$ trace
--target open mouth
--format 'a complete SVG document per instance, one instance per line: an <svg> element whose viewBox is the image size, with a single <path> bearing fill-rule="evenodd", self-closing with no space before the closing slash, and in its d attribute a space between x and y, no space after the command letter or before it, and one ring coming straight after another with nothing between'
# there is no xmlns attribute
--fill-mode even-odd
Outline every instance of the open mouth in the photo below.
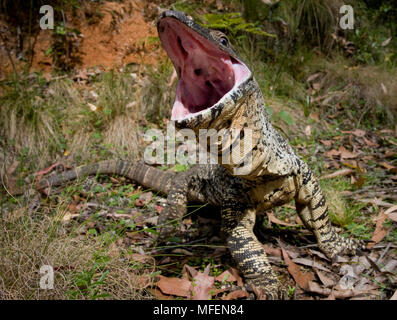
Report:
<svg viewBox="0 0 397 320"><path fill-rule="evenodd" d="M217 47L214 43L195 32L178 20L172 17L162 18L159 24L159 35L163 46L174 65L179 78L176 94L176 99L173 106L171 120L182 120L196 116L212 108L224 97L233 92L233 90L250 76L250 71L244 64L226 52Z"/></svg>

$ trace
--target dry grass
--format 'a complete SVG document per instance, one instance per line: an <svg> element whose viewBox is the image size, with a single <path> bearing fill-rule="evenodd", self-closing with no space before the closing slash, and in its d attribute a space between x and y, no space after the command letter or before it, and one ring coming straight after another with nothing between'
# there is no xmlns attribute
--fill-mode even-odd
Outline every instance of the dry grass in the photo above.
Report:
<svg viewBox="0 0 397 320"><path fill-rule="evenodd" d="M139 140L140 128L138 123L133 121L136 108L130 106L136 103L135 89L137 85L136 79L131 76L131 71L127 70L121 73L107 72L86 85L79 85L68 79L55 80L48 82L39 74L20 75L20 81L15 81L11 78L1 83L0 110L0 144L1 158L0 175L4 176L8 168L16 161L20 162L19 172L30 173L41 169L55 162L60 160L73 165L77 162L88 162L96 159L101 154L96 154L92 150L107 149L112 157L123 156L134 160L139 154ZM140 116L139 120L145 119L145 107L144 103L139 103ZM89 103L96 106L96 111L90 108ZM94 100L89 92L93 92L97 95ZM63 157L66 151L68 158Z"/></svg>
<svg viewBox="0 0 397 320"><path fill-rule="evenodd" d="M104 133L104 143L109 145L116 146L119 150L123 150L129 157L130 161L140 158L141 152L142 151L139 147L139 143L140 139L138 135L139 133L136 127L136 123L131 118L124 115L122 115L114 118L112 122L109 124Z"/></svg>
<svg viewBox="0 0 397 320"><path fill-rule="evenodd" d="M71 230L61 221L65 211L59 206L51 214L34 211L30 213L27 207L19 207L2 216L0 223L0 299L68 299L72 298L87 299L102 295L106 297L118 299L143 299L144 287L150 283L149 273L153 271L151 267L146 267L128 258L127 250L117 246L117 240L109 241L108 239L81 234L81 226L77 225ZM44 265L51 265L54 269L54 289L40 289L40 267ZM86 287L81 283L81 279L87 276L93 270L92 279L93 283L106 273L102 284L95 287L98 291L95 296L85 291ZM91 289L89 284L87 289Z"/></svg>
<svg viewBox="0 0 397 320"><path fill-rule="evenodd" d="M333 223L340 226L345 226L349 221L351 217L348 214L347 206L346 202L338 191L333 188L323 188L324 193L327 200L328 208L329 206L330 217Z"/></svg>
<svg viewBox="0 0 397 320"><path fill-rule="evenodd" d="M149 66L146 70L146 76L142 81L139 103L141 112L149 121L159 123L165 118L169 118L175 97L177 78L171 83L172 74L174 69L169 58L159 63L157 67Z"/></svg>
<svg viewBox="0 0 397 320"><path fill-rule="evenodd" d="M127 157L132 160L138 158L142 147L140 141L140 124L145 123L147 102L151 114L161 117L168 112L173 88L168 87L166 76L157 69L144 74L139 84L142 90L140 95L136 95L137 78L131 75L131 70L119 73L105 73L86 85L79 85L68 79L46 82L37 75L30 75L25 82L18 83L8 82L2 86L2 107L0 111L0 152L1 170L4 174L16 160L20 163L15 173L19 179L59 160L72 166L105 158ZM44 204L38 209L28 209L35 199L15 200L0 190L0 299L89 299L103 297L119 299L141 299L149 297L145 289L152 279L149 275L154 271L152 265L138 263L132 259L129 251L112 236L94 236L79 231L85 226L77 222L72 229L61 221L71 197L62 198L56 203ZM44 264L55 267L55 286L53 290L39 289L40 269ZM104 276L103 283L91 287L83 281L96 282ZM139 118L134 122L135 106L139 107ZM154 89L150 87L152 76L157 85ZM97 106L96 110L90 109L88 102ZM97 97L93 99L90 91L97 92Z"/></svg>
<svg viewBox="0 0 397 320"><path fill-rule="evenodd" d="M347 60L340 58L339 60L329 61L322 61L316 70L324 73L319 79L315 81L320 88L320 96L323 96L319 106L330 108L332 112L336 112L336 108L340 105L344 107L347 115L354 118L357 127L366 119L372 124L377 123L394 124L397 114L397 96L395 93L397 89L397 79L395 76L397 70L379 66L350 66Z"/></svg>

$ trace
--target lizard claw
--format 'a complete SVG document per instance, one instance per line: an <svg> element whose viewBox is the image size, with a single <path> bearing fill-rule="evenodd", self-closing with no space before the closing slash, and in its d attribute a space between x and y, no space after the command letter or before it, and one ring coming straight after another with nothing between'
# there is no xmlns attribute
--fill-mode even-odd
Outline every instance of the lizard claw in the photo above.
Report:
<svg viewBox="0 0 397 320"><path fill-rule="evenodd" d="M172 205L167 205L162 211L159 217L158 226L159 231L159 235L158 240L163 241L168 237L172 235L178 227L177 228L177 223L186 213L186 206Z"/></svg>
<svg viewBox="0 0 397 320"><path fill-rule="evenodd" d="M164 225L159 228L159 232L158 239L160 242L166 241L165 240L172 235L175 229L173 226L168 224L169 225Z"/></svg>
<svg viewBox="0 0 397 320"><path fill-rule="evenodd" d="M338 255L344 254L353 255L362 255L364 251L368 250L367 246L365 241L347 238L342 237L338 235L335 241L324 243L319 245L319 247L324 254L331 259L332 259Z"/></svg>
<svg viewBox="0 0 397 320"><path fill-rule="evenodd" d="M258 300L287 300L287 294L281 284L278 280L270 280L261 278L263 279L251 279L247 280L248 287L255 295Z"/></svg>

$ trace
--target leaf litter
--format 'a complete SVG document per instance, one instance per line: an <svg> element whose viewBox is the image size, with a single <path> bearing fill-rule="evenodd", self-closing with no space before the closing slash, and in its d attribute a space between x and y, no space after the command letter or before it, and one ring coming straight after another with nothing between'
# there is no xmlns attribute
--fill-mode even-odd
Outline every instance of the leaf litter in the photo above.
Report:
<svg viewBox="0 0 397 320"><path fill-rule="evenodd" d="M273 235L260 239L272 265L282 279L283 287L295 287L293 299L396 299L397 261L396 245L386 240L397 225L396 185L397 179L393 170L396 165L396 147L389 132L373 133L358 129L327 140L320 140L325 156L325 167L329 172L323 175L321 179L349 178L353 187L343 195L353 201L362 201L370 214L377 217L372 221L368 218L374 229L369 246L371 250L358 257L338 256L332 261L316 248L314 238L307 238L308 233L303 231L301 221L297 218L280 218L276 212L267 212L268 223L285 229L280 231L268 230ZM155 234L159 215L164 208L165 199L149 191L144 191L136 186L121 193L119 188L126 184L122 179L110 178L98 182L88 181L85 187L74 196L63 218L65 225L74 221L85 222L80 233L88 233L91 228L102 234L109 222L120 224L124 233L120 239L109 247L109 254L120 256L120 260L126 257L119 248L130 248L129 260L149 265L160 273L152 280L148 275L142 278L139 285L150 288L149 292L158 299L216 299L227 300L255 298L255 294L247 289L226 248L219 238L219 218L209 215L187 216L179 228L184 232L167 243L171 245L167 250L167 245L153 250L156 240ZM375 168L381 170L380 183L367 185L367 174ZM204 267L197 264L197 259L213 259ZM106 202L110 198L114 199L112 203ZM108 179L113 185L110 189ZM91 220L95 213L96 220Z"/></svg>

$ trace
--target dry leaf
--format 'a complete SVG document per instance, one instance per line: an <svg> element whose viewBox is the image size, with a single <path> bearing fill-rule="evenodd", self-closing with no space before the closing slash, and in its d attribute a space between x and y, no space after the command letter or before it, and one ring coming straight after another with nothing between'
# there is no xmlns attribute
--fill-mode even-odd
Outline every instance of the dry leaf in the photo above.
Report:
<svg viewBox="0 0 397 320"><path fill-rule="evenodd" d="M387 235L388 231L388 230L385 226L384 228L384 223L388 216L384 214L383 209L380 209L377 219L375 230L373 235L371 239L374 242L369 244L368 243L368 248L372 248L375 244L379 242Z"/></svg>
<svg viewBox="0 0 397 320"><path fill-rule="evenodd" d="M297 224L293 224L286 222L282 221L275 217L272 211L268 211L267 214L268 218L270 222L275 223L281 225L293 227L298 226Z"/></svg>
<svg viewBox="0 0 397 320"><path fill-rule="evenodd" d="M174 300L174 297L173 297L169 295L164 295L159 289L155 288L150 288L148 289L155 298L159 300Z"/></svg>
<svg viewBox="0 0 397 320"><path fill-rule="evenodd" d="M335 156L339 156L340 155L340 151L338 151L334 149L331 150L325 153L326 156L332 159L334 155Z"/></svg>
<svg viewBox="0 0 397 320"><path fill-rule="evenodd" d="M225 300L234 300L240 298L248 297L249 295L247 291L241 290L236 290L231 292L225 296L220 299Z"/></svg>
<svg viewBox="0 0 397 320"><path fill-rule="evenodd" d="M366 133L366 131L359 129L355 129L357 130L352 131L352 134L358 137L364 137Z"/></svg>
<svg viewBox="0 0 397 320"><path fill-rule="evenodd" d="M307 290L309 289L309 282L310 282L315 279L314 278L314 274L312 272L308 272L304 273L300 270L300 267L293 262L289 257L287 251L283 248L281 248L284 260L287 265L289 273L291 274L295 281L302 289Z"/></svg>
<svg viewBox="0 0 397 320"><path fill-rule="evenodd" d="M192 300L207 300L211 299L211 297L210 290L213 289L215 278L205 273L198 272L192 281L191 288L191 294Z"/></svg>
<svg viewBox="0 0 397 320"><path fill-rule="evenodd" d="M354 289L354 284L358 281L358 277L353 268L351 265L345 264L346 265L342 265L340 269L340 273L342 276L339 280L338 286L343 290L347 290Z"/></svg>
<svg viewBox="0 0 397 320"><path fill-rule="evenodd" d="M197 275L198 271L194 268L186 264L183 266L182 273L182 278L185 279L190 279L190 280L195 276Z"/></svg>
<svg viewBox="0 0 397 320"><path fill-rule="evenodd" d="M145 192L147 193L142 193L139 198L135 201L135 205L139 207L142 207L151 201L153 196L152 192Z"/></svg>
<svg viewBox="0 0 397 320"><path fill-rule="evenodd" d="M396 222L397 222L397 205L394 206L389 208L384 212L384 213L388 218Z"/></svg>
<svg viewBox="0 0 397 320"><path fill-rule="evenodd" d="M318 269L314 268L315 271L320 280L326 288L327 287L332 287L336 284L334 280L329 277L323 272L319 271Z"/></svg>
<svg viewBox="0 0 397 320"><path fill-rule="evenodd" d="M308 291L320 294L329 297L331 294L331 299L338 298L340 299L353 297L370 293L377 294L379 294L379 292L373 290L373 287L369 288L366 290L354 290L356 289L350 290L352 289L346 290L334 290L327 288L322 288L316 283L310 280L309 285L309 289Z"/></svg>
<svg viewBox="0 0 397 320"><path fill-rule="evenodd" d="M334 142L331 140L320 140L321 143L328 147L331 147L332 146Z"/></svg>
<svg viewBox="0 0 397 320"><path fill-rule="evenodd" d="M340 146L338 151L340 152L341 159L350 159L355 158L359 155L358 154L351 152L344 147L342 146Z"/></svg>
<svg viewBox="0 0 397 320"><path fill-rule="evenodd" d="M331 295L332 292L331 289L327 288L321 288L319 284L313 281L310 281L308 284L308 291L324 295L325 296L327 296Z"/></svg>
<svg viewBox="0 0 397 320"><path fill-rule="evenodd" d="M389 164L386 162L382 162L378 164L382 165L385 168L393 173L397 173L397 167L393 167L395 166Z"/></svg>
<svg viewBox="0 0 397 320"><path fill-rule="evenodd" d="M315 255L321 258L322 259L329 261L331 260L329 258L325 256L325 254L319 251L311 249L309 249L309 251L310 253Z"/></svg>
<svg viewBox="0 0 397 320"><path fill-rule="evenodd" d="M367 146L372 147L379 147L379 143L378 145L377 143L370 140L364 137L363 138L363 139Z"/></svg>
<svg viewBox="0 0 397 320"><path fill-rule="evenodd" d="M396 290L393 295L390 299L391 300L397 300L397 290Z"/></svg>
<svg viewBox="0 0 397 320"><path fill-rule="evenodd" d="M237 281L237 285L241 287L244 285L243 281L240 275L238 270L234 268L230 268L229 270L232 275Z"/></svg>
<svg viewBox="0 0 397 320"><path fill-rule="evenodd" d="M279 248L275 248L271 246L266 244L262 244L262 246L266 254L273 256L281 257L282 256L281 249Z"/></svg>
<svg viewBox="0 0 397 320"><path fill-rule="evenodd" d="M393 151L389 150L387 150L384 155L385 158L392 158L397 155L397 153Z"/></svg>
<svg viewBox="0 0 397 320"><path fill-rule="evenodd" d="M191 283L189 280L177 278L170 278L160 275L159 276L160 280L156 284L159 289L160 289L162 293L184 297L190 297L190 293Z"/></svg>
<svg viewBox="0 0 397 320"><path fill-rule="evenodd" d="M326 268L322 265L321 264L309 259L305 258L292 258L293 262L303 265L311 267L314 267L320 270L327 271L325 272L330 272L332 271Z"/></svg>

